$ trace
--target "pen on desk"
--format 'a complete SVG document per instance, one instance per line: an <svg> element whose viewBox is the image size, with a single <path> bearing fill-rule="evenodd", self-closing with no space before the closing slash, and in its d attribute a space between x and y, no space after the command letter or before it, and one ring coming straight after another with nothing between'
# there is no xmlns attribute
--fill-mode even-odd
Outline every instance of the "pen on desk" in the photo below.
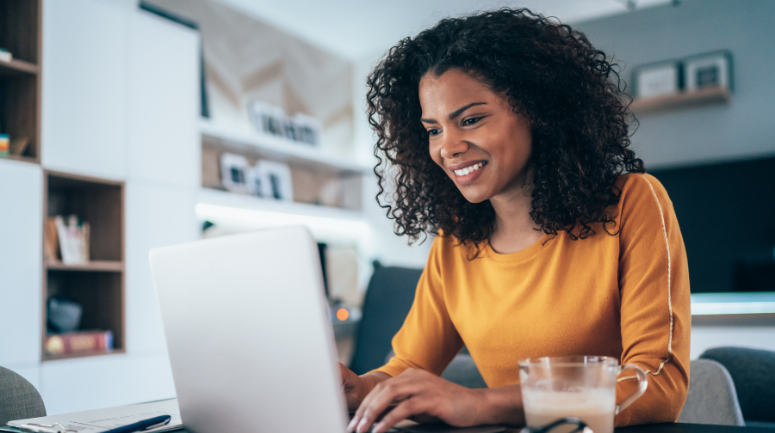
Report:
<svg viewBox="0 0 775 433"><path fill-rule="evenodd" d="M171 420L171 415L163 415L152 418L106 431L102 433L130 433L149 430L169 424Z"/></svg>

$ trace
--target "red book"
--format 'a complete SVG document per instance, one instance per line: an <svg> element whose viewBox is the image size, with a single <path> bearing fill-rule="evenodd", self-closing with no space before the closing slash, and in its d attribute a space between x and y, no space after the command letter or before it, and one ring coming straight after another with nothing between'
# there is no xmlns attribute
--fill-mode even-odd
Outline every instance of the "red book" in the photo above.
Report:
<svg viewBox="0 0 775 433"><path fill-rule="evenodd" d="M48 355L55 355L75 354L87 352L108 352L112 350L113 342L112 331L86 331L58 334L51 334L46 338L45 349Z"/></svg>

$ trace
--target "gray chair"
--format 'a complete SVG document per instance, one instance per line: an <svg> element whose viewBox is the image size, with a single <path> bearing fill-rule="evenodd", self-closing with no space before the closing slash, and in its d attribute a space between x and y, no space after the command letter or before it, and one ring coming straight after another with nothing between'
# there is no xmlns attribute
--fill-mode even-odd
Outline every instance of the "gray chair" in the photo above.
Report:
<svg viewBox="0 0 775 433"><path fill-rule="evenodd" d="M701 359L690 362L690 383L687 398L678 420L679 423L709 424L737 426L744 426L743 416L738 401L734 383L728 371L719 363L711 360Z"/></svg>
<svg viewBox="0 0 775 433"><path fill-rule="evenodd" d="M775 428L775 373L775 351L738 347L718 347L709 349L700 355L700 359L707 359L715 361L721 364L726 368L734 382L743 416L746 426L766 427Z"/></svg>
<svg viewBox="0 0 775 433"><path fill-rule="evenodd" d="M46 410L42 398L34 386L21 376L14 372L0 366L0 425L5 425L8 421L46 416Z"/></svg>

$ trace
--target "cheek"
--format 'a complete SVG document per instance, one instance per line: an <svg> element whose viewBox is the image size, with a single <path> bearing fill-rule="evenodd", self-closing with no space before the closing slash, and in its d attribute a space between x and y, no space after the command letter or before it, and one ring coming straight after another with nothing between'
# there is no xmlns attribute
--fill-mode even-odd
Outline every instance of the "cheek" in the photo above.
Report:
<svg viewBox="0 0 775 433"><path fill-rule="evenodd" d="M430 143L428 147L429 151L429 154L432 160L438 165L443 168L442 163L442 159L440 153L440 148L432 143Z"/></svg>

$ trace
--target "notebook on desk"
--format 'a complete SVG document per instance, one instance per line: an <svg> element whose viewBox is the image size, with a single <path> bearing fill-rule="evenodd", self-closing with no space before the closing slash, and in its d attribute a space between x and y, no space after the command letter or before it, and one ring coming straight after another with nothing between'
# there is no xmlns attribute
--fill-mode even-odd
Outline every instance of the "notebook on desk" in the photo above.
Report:
<svg viewBox="0 0 775 433"><path fill-rule="evenodd" d="M7 427L0 427L0 431L15 432L15 433L29 431L30 427L43 432L49 431L54 432L68 430L78 433L98 433L129 424L161 415L169 415L173 418L167 426L145 431L157 433L183 429L176 398L156 402L87 411L27 419L9 421Z"/></svg>

